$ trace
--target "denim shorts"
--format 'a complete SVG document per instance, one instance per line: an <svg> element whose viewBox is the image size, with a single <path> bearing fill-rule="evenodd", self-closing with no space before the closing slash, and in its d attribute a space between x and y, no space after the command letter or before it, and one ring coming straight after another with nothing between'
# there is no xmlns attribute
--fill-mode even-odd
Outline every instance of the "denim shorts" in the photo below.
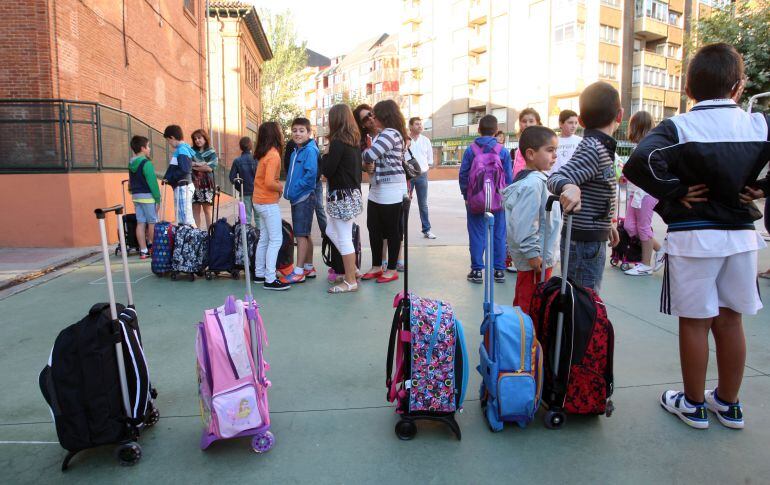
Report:
<svg viewBox="0 0 770 485"><path fill-rule="evenodd" d="M598 293L600 291L605 264L607 241L576 241L572 240L569 250L569 260L568 277L581 286L593 289ZM562 238L561 244L562 264L562 274L564 274L565 252L564 244L565 240Z"/></svg>
<svg viewBox="0 0 770 485"><path fill-rule="evenodd" d="M310 236L311 232L313 216L315 212L315 208L316 202L315 197L315 193L311 192L307 198L301 202L292 205L291 208L293 230L296 237L305 237Z"/></svg>
<svg viewBox="0 0 770 485"><path fill-rule="evenodd" d="M157 222L156 203L146 203L134 202L136 217L138 223L143 223L154 224Z"/></svg>

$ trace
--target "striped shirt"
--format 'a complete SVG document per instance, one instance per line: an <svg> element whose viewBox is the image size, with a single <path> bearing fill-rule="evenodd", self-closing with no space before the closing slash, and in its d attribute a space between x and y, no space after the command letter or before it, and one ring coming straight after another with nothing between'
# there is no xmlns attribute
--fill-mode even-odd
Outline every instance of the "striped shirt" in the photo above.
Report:
<svg viewBox="0 0 770 485"><path fill-rule="evenodd" d="M551 175L548 180L548 188L553 194L560 195L565 185L572 184L579 186L581 190L581 211L574 214L572 240L581 241L608 241L613 214L615 214L616 180L614 167L615 139L597 130L585 130L584 138L568 162Z"/></svg>
<svg viewBox="0 0 770 485"><path fill-rule="evenodd" d="M386 128L378 135L374 139L371 147L365 150L363 154L363 160L370 163L375 162L375 173L370 185L369 199L375 202L385 204L400 203L406 190L406 179L403 167L404 154L405 150L403 137L396 129Z"/></svg>

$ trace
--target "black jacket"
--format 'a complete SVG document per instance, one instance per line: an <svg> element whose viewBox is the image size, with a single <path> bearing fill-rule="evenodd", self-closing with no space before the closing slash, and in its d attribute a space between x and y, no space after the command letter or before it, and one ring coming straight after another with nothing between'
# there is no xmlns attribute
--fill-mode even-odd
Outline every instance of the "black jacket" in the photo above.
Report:
<svg viewBox="0 0 770 485"><path fill-rule="evenodd" d="M757 180L762 170L770 158L770 143L768 139L768 117L762 114L748 114L731 100L711 100L698 103L691 111L663 121L642 140L632 154L623 171L624 175L633 183L660 200L655 209L669 226L669 231L709 229L754 229L753 222L762 217L754 204L742 204L738 198L745 186L759 187L768 193L768 178ZM689 186L704 184L709 188L706 202L694 203L692 209L688 209L678 201L687 194Z"/></svg>
<svg viewBox="0 0 770 485"><path fill-rule="evenodd" d="M360 189L361 185L361 177L362 155L359 148L345 144L338 140L334 140L330 143L328 153L322 157L321 168L322 174L328 179L328 191L342 189Z"/></svg>

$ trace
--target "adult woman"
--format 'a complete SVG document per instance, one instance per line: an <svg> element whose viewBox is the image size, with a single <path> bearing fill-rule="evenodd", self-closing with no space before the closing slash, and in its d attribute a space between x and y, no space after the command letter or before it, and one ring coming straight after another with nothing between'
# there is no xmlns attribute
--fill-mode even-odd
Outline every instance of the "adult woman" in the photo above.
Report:
<svg viewBox="0 0 770 485"><path fill-rule="evenodd" d="M328 184L327 210L328 214L326 234L338 249L342 257L345 269L344 280L339 284L328 289L329 293L344 293L357 291L358 287L356 276L356 256L352 238L353 220L362 212L361 179L362 157L360 147L360 134L350 107L344 104L337 104L329 110L329 144L328 153L322 158L322 172Z"/></svg>
<svg viewBox="0 0 770 485"><path fill-rule="evenodd" d="M373 138L377 135L378 131L377 127L374 121L374 113L371 106L367 104L361 104L354 109L353 114L360 133L360 141L359 143L361 151L368 149L371 145Z"/></svg>
<svg viewBox="0 0 770 485"><path fill-rule="evenodd" d="M217 152L210 146L210 140L208 135L202 128L193 132L191 136L195 153L192 165L192 177L194 188L192 203L194 219L198 228L205 229L212 225L214 194L215 190L214 171L218 164ZM205 218L205 226L201 220Z"/></svg>
<svg viewBox="0 0 770 485"><path fill-rule="evenodd" d="M376 279L379 284L398 280L397 261L402 239L401 216L402 199L406 192L406 179L402 164L406 148L405 141L408 137L404 118L397 105L393 100L386 100L377 103L372 111L374 126L380 133L373 139L371 147L363 152L364 168L370 175L370 187L367 208L367 225L372 253L372 266L362 279ZM387 240L388 250L387 270L383 271L382 266L383 240Z"/></svg>

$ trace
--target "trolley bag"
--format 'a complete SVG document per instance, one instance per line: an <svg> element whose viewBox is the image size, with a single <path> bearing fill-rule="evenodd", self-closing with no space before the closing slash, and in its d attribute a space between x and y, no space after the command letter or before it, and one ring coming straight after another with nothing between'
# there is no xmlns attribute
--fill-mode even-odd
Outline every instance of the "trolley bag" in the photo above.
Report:
<svg viewBox="0 0 770 485"><path fill-rule="evenodd" d="M561 428L566 420L566 413L575 414L611 415L614 409L611 399L614 383L613 371L614 331L601 298L591 289L582 287L569 279L556 276L538 286L532 301L531 310L537 335L545 354L544 361L543 403L548 409L544 419L546 427L553 429ZM570 247L572 232L572 214L567 214L565 248ZM569 265L569 251L563 254L563 270L566 274ZM553 195L548 202L547 211L558 198Z"/></svg>
<svg viewBox="0 0 770 485"><path fill-rule="evenodd" d="M480 330L483 340L479 347L480 363L477 369L482 376L480 395L481 403L491 431L502 431L504 422L513 422L523 428L533 420L540 403L542 387L542 371L543 359L541 347L536 337L532 320L520 307L502 306L494 304L494 292L492 255L494 247L494 215L488 211L485 215L487 244L485 255L485 283L484 318Z"/></svg>
<svg viewBox="0 0 770 485"><path fill-rule="evenodd" d="M136 214L132 213L133 214L124 214L122 219L123 221L124 232L126 241L126 249L129 254L133 250L138 253L140 250L139 242L136 236L137 221ZM123 203L123 207L127 209L126 200L126 184L130 181L128 179L122 180L121 184ZM119 255L121 248L119 243L115 249L115 254Z"/></svg>
<svg viewBox="0 0 770 485"><path fill-rule="evenodd" d="M255 452L260 453L270 450L274 443L274 437L270 430L270 421L267 392L271 384L265 375L270 366L264 361L263 348L267 343L265 328L259 310L259 306L252 296L248 253L244 266L246 274L246 298L240 301L229 295L223 306L205 311L203 320L197 327L196 345L198 386L201 414L204 424L200 446L204 451L216 440L252 436L251 446ZM241 225L247 224L244 205L239 203Z"/></svg>
<svg viewBox="0 0 770 485"><path fill-rule="evenodd" d="M332 269L335 273L340 275L345 273L342 256L338 249L327 235L323 233L322 240L322 257L325 264ZM352 239L356 256L356 267L360 269L361 265L361 252L360 227L355 223L353 223L352 230Z"/></svg>
<svg viewBox="0 0 770 485"><path fill-rule="evenodd" d="M60 445L69 451L62 464L62 471L66 470L72 458L80 451L108 444L117 444L116 456L122 465L133 465L141 458L142 450L137 441L141 429L157 424L159 414L152 400L158 395L151 385L138 325L138 317L133 302L122 221L122 205L95 210L100 229L102 252L109 299L109 303L95 303L84 318L61 331L55 341L47 364L39 375L39 383L42 393L50 408ZM108 212L117 212L118 228L128 305L116 304L104 220Z"/></svg>
<svg viewBox="0 0 770 485"><path fill-rule="evenodd" d="M454 413L461 410L468 378L468 362L462 325L450 304L444 301L420 297L408 291L408 252L407 223L410 200L405 196L403 201L404 233L404 289L394 300L395 311L391 328L386 367L387 401L396 403L396 412L401 416L395 427L396 435L403 440L411 440L417 432L415 420L429 420L441 422L447 425L459 440L462 435Z"/></svg>
<svg viewBox="0 0 770 485"><path fill-rule="evenodd" d="M617 228L619 235L619 243L611 249L610 262L611 266L616 267L620 267L621 270L625 271L629 269L635 264L641 262L642 258L642 254L641 241L637 236L631 237L624 227L625 217L628 210L628 200L629 196L626 183L626 194L625 211L623 217L618 216ZM621 192L619 188L617 206L619 211L620 206Z"/></svg>
<svg viewBox="0 0 770 485"><path fill-rule="evenodd" d="M162 220L155 224L153 236L153 250L151 256L151 271L158 276L163 276L172 271L172 260L174 241L174 236L176 227L166 220ZM161 201L161 210L160 214L161 218L165 217L166 185L162 180Z"/></svg>
<svg viewBox="0 0 770 485"><path fill-rule="evenodd" d="M282 220L282 244L280 248L276 264L276 269L281 275L286 276L290 275L294 269L294 247L296 246L296 242L293 229L291 224L285 220Z"/></svg>
<svg viewBox="0 0 770 485"><path fill-rule="evenodd" d="M252 266L251 269L253 269L259 237L259 231L249 224L243 225L238 223L234 228L235 254L235 269L244 270L244 253L243 248L248 247L248 260ZM241 235L244 231L246 234L246 243L245 245L241 242L243 239Z"/></svg>
<svg viewBox="0 0 770 485"><path fill-rule="evenodd" d="M220 273L228 273L233 279L237 279L240 273L235 267L235 236L234 227L230 225L226 218L219 218L219 212L221 195L221 191L218 186L215 193L216 201L216 210L214 218L216 222L209 227L209 237L208 268L205 273L206 280L211 280Z"/></svg>
<svg viewBox="0 0 770 485"><path fill-rule="evenodd" d="M204 271L207 265L209 240L207 231L197 229L189 225L180 225L176 230L174 242L174 247L172 255L172 268L171 279L176 280L179 273L187 273L190 281L194 281L196 274L199 276L204 276Z"/></svg>

